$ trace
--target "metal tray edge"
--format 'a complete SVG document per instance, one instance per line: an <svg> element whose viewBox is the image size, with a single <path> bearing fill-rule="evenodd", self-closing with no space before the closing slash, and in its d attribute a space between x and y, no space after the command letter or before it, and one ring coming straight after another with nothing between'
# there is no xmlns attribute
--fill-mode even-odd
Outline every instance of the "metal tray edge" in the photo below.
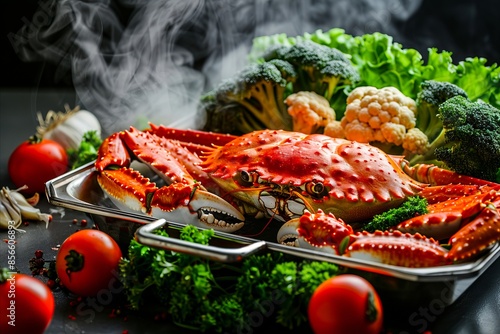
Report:
<svg viewBox="0 0 500 334"><path fill-rule="evenodd" d="M325 254L314 250L300 249L279 244L275 242L266 241L267 249L317 261L326 261L350 268L386 275L412 281L432 282L447 279L469 278L478 276L488 268L500 255L500 247L497 243L483 255L473 262L428 268L410 268L381 264L335 255ZM49 204L84 212L93 215L99 215L111 218L130 221L139 224L145 224L158 220L156 218L138 213L126 212L118 209L99 206L71 196L67 189L70 184L88 176L95 171L93 161L77 169L68 172L46 183L46 194ZM262 240L216 231L214 236L227 240L245 244L257 242ZM180 228L185 224L176 222L167 222L172 226Z"/></svg>

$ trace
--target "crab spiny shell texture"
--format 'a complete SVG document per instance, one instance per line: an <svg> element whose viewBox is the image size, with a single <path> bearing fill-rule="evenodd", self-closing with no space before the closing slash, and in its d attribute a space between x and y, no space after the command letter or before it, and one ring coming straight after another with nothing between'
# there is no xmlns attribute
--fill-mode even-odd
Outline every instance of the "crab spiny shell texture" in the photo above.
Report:
<svg viewBox="0 0 500 334"><path fill-rule="evenodd" d="M262 180L279 185L299 186L309 182L320 182L328 188L328 198L323 199L323 202L348 210L356 203L379 205L407 197L422 189L424 185L414 180L404 173L392 158L374 146L317 134L310 135L279 130L263 130L246 134L219 148L206 157L203 167L224 188L224 182L229 182L240 171L257 172Z"/></svg>

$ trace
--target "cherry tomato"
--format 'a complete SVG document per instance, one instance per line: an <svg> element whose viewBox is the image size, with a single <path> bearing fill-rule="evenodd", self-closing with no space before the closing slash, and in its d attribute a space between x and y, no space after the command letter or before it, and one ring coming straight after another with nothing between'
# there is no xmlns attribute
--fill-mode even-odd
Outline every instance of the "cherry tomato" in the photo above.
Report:
<svg viewBox="0 0 500 334"><path fill-rule="evenodd" d="M54 313L55 305L54 297L51 291L43 282L38 279L28 275L18 273L11 275L5 270L0 273L0 333L19 334L29 333L32 334L39 334L44 333L51 321Z"/></svg>
<svg viewBox="0 0 500 334"><path fill-rule="evenodd" d="M329 279L320 284L311 297L308 307L308 318L311 327L316 334L335 333L349 333L378 334L382 331L383 319L383 310L380 298L371 283L359 276L348 274L343 274Z"/></svg>
<svg viewBox="0 0 500 334"><path fill-rule="evenodd" d="M28 140L20 144L12 153L9 158L8 165L8 171L12 181L16 187L28 186L26 192L33 193L37 192L40 193L45 193L45 183L50 180L65 173L68 169L68 156L64 148L58 143L52 140L46 139L42 139L37 136L33 136Z"/></svg>
<svg viewBox="0 0 500 334"><path fill-rule="evenodd" d="M117 243L107 234L101 231L92 229L84 229L76 232L69 236L62 244L56 257L56 270L62 285L75 294L82 296L95 296L101 291L109 291L117 288L119 279L118 274L118 266L122 256L122 253Z"/></svg>

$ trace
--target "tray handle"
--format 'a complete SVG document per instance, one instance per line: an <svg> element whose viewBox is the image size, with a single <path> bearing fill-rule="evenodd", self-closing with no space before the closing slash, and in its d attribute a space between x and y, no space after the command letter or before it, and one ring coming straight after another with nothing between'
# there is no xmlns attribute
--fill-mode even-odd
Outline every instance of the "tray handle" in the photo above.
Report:
<svg viewBox="0 0 500 334"><path fill-rule="evenodd" d="M178 239L158 235L153 233L167 224L166 219L159 219L151 223L145 224L137 229L135 235L135 239L140 243L147 246L184 253L190 255L197 256L221 262L236 262L240 261L247 256L266 248L266 241L259 241L237 248L225 248L209 245L205 245Z"/></svg>

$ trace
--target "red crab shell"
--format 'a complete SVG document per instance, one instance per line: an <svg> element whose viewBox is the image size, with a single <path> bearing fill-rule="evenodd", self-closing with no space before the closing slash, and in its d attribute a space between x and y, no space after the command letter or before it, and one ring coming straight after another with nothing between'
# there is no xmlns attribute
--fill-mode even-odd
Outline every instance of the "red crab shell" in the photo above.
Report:
<svg viewBox="0 0 500 334"><path fill-rule="evenodd" d="M285 198L295 191L301 195L302 200L307 199L308 209L314 211L320 209L331 212L349 222L363 220L397 205L406 197L423 189L425 185L416 181L403 172L394 160L381 150L373 146L318 134L308 135L296 132L290 132L279 130L263 130L246 134L215 150L205 158L202 167L222 188L241 200L251 201L248 188L238 182L238 174L242 171L257 173L259 186L280 190ZM328 190L327 194L321 198L310 198L305 190L296 189L309 183L322 183ZM245 191L239 192L239 188Z"/></svg>

